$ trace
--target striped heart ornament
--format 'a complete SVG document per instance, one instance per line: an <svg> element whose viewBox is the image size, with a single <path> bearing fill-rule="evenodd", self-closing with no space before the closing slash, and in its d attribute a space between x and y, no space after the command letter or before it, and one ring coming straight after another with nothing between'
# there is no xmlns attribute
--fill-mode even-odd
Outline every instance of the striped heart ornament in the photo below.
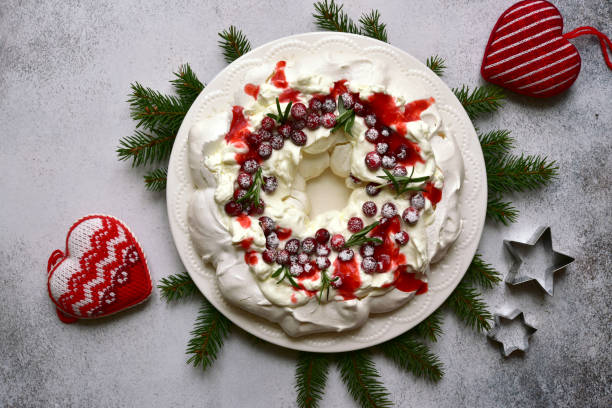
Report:
<svg viewBox="0 0 612 408"><path fill-rule="evenodd" d="M568 40L583 35L596 35L599 39L603 55L607 65L612 71L612 63L609 58L607 48L612 49L612 42L603 34L592 27L581 27L563 35L563 19L557 8L546 0L526 0L515 4L506 10L498 20L491 34L485 51L480 74L488 81L521 94L537 97L547 97L563 92L573 84L580 71L581 59L577 49Z"/></svg>
<svg viewBox="0 0 612 408"><path fill-rule="evenodd" d="M77 221L70 229L67 236L65 253L60 250L53 251L49 259L47 268L48 276L48 293L55 304L58 316L63 323L71 323L81 319L89 319L107 316L136 305L146 300L152 292L152 285L146 260L139 243L127 227L120 221L114 217L102 215L89 215Z"/></svg>

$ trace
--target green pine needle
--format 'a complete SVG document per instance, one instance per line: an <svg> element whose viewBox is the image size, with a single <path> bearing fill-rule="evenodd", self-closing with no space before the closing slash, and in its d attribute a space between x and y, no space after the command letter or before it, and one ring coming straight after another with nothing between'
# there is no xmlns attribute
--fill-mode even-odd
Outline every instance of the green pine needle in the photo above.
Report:
<svg viewBox="0 0 612 408"><path fill-rule="evenodd" d="M231 329L231 324L229 320L212 306L206 299L202 298L202 303L193 329L190 333L192 337L189 341L187 347L186 354L190 355L187 364L191 364L195 367L199 366L204 370L211 366L216 359L219 352L223 345L224 341L228 336Z"/></svg>
<svg viewBox="0 0 612 408"><path fill-rule="evenodd" d="M438 308L437 310L433 312L430 316L416 326L409 332L419 337L424 339L428 339L433 342L436 342L442 333L441 324L442 326L442 309Z"/></svg>
<svg viewBox="0 0 612 408"><path fill-rule="evenodd" d="M380 22L380 14L378 10L371 10L369 14L365 13L360 17L359 21L362 27L362 34L369 37L385 42L388 42L386 27L385 23Z"/></svg>
<svg viewBox="0 0 612 408"><path fill-rule="evenodd" d="M146 190L154 192L158 192L162 191L166 189L167 177L167 168L160 168L149 172L144 175L144 179Z"/></svg>
<svg viewBox="0 0 612 408"><path fill-rule="evenodd" d="M501 281L501 274L490 264L484 261L481 255L477 253L471 262L463 279L463 282L470 284L476 284L485 289L491 289Z"/></svg>
<svg viewBox="0 0 612 408"><path fill-rule="evenodd" d="M340 371L342 380L347 387L350 394L361 407L368 408L390 407L393 405L390 399L390 395L388 391L380 380L380 375L377 370L367 351L362 350L338 354L337 364Z"/></svg>
<svg viewBox="0 0 612 408"><path fill-rule="evenodd" d="M501 129L499 130L495 130L482 134L479 133L478 136L485 159L490 158L498 158L508 153L514 146L515 139L510 136L511 131Z"/></svg>
<svg viewBox="0 0 612 408"><path fill-rule="evenodd" d="M170 81L173 85L178 95L186 102L192 104L200 93L205 88L204 84L200 81L192 70L189 64L180 65L178 72L173 73L176 78Z"/></svg>
<svg viewBox="0 0 612 408"><path fill-rule="evenodd" d="M190 277L186 272L181 272L183 273L173 274L161 279L159 284L156 286L160 289L162 298L167 302L169 302L190 297L197 292L197 287Z"/></svg>
<svg viewBox="0 0 612 408"><path fill-rule="evenodd" d="M316 26L320 29L330 31L343 32L357 34L361 34L361 31L349 16L342 10L343 6L344 5L336 4L334 0L329 1L327 0L317 2L314 4L315 10L314 16Z"/></svg>
<svg viewBox="0 0 612 408"><path fill-rule="evenodd" d="M503 105L503 101L505 98L505 94L502 88L492 85L486 85L477 87L472 91L465 85L460 88L462 89L454 88L452 90L463 106L471 120L474 119L484 113L497 111Z"/></svg>
<svg viewBox="0 0 612 408"><path fill-rule="evenodd" d="M329 356L319 353L313 353L301 352L299 355L295 375L297 395L297 403L299 408L317 408L323 396L328 374L330 360Z"/></svg>
<svg viewBox="0 0 612 408"><path fill-rule="evenodd" d="M217 42L222 49L224 58L227 63L231 63L251 50L251 45L243 32L232 25L227 29L218 34L222 38Z"/></svg>
<svg viewBox="0 0 612 408"><path fill-rule="evenodd" d="M501 201L500 197L489 197L487 202L487 206L486 213L487 217L495 221L500 222L506 226L517 221L519 211L513 206L511 202Z"/></svg>
<svg viewBox="0 0 612 408"><path fill-rule="evenodd" d="M433 382L440 380L444 374L443 366L439 359L435 354L431 352L427 346L414 339L409 333L405 333L380 345L380 347L385 355L395 362L395 364L401 368L411 372L417 377L421 377Z"/></svg>
<svg viewBox="0 0 612 408"><path fill-rule="evenodd" d="M533 190L549 184L558 174L558 167L555 161L549 161L546 156L530 155L525 155L521 154L520 156L508 155L498 158L491 158L485 162L487 170L487 183L489 191L494 193L517 192L522 192L528 190Z"/></svg>
<svg viewBox="0 0 612 408"><path fill-rule="evenodd" d="M491 328L492 314L487 310L487 306L482 299L480 293L466 282L462 281L448 299L447 303L460 319L470 327L480 332L489 330Z"/></svg>
<svg viewBox="0 0 612 408"><path fill-rule="evenodd" d="M439 77L443 76L444 71L447 67L445 64L445 60L439 56L435 55L430 57L426 60L426 64L429 69L433 71L436 75L441 76Z"/></svg>
<svg viewBox="0 0 612 408"><path fill-rule="evenodd" d="M147 132L136 130L134 135L122 138L116 151L120 161L132 160L132 167L150 164L166 160L170 155L176 135L176 133L165 127L163 128L158 128L151 132Z"/></svg>
<svg viewBox="0 0 612 408"><path fill-rule="evenodd" d="M178 131L181 123L191 104L191 102L186 101L174 96L164 95L159 92L143 86L137 82L131 84L132 92L128 99L131 109L131 117L138 122L136 127L144 127L148 129L155 129L159 127L164 127L174 132Z"/></svg>

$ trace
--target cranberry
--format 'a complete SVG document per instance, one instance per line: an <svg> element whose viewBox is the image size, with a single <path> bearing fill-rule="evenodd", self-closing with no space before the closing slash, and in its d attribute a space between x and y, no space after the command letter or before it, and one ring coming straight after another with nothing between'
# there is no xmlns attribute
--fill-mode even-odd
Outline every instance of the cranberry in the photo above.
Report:
<svg viewBox="0 0 612 408"><path fill-rule="evenodd" d="M276 262L281 265L285 265L284 266L288 265L290 261L289 258L290 255L289 252L283 249L284 250L279 250L277 253Z"/></svg>
<svg viewBox="0 0 612 408"><path fill-rule="evenodd" d="M279 247L280 241L276 233L274 232L270 232L266 237L266 248L271 249L275 249Z"/></svg>
<svg viewBox="0 0 612 408"><path fill-rule="evenodd" d="M296 254L299 250L300 246L300 242L297 238L292 238L285 243L285 250L286 250L291 254Z"/></svg>
<svg viewBox="0 0 612 408"><path fill-rule="evenodd" d="M315 234L315 238L318 243L322 244L326 244L330 238L330 234L327 229L322 228L318 230L317 230Z"/></svg>
<svg viewBox="0 0 612 408"><path fill-rule="evenodd" d="M262 142L259 147L258 149L258 153L261 158L265 160L266 159L270 157L272 153L272 147L270 143L268 142Z"/></svg>
<svg viewBox="0 0 612 408"><path fill-rule="evenodd" d="M237 216L241 214L242 212L242 206L235 201L231 201L227 203L226 203L224 207L226 213L231 216Z"/></svg>
<svg viewBox="0 0 612 408"><path fill-rule="evenodd" d="M350 232L354 233L358 232L363 229L364 225L363 221L361 218L357 217L351 217L348 221L348 227L347 227Z"/></svg>
<svg viewBox="0 0 612 408"><path fill-rule="evenodd" d="M296 254L290 254L289 258L290 264L293 264L298 262L298 255Z"/></svg>
<svg viewBox="0 0 612 408"><path fill-rule="evenodd" d="M322 115L321 118L322 123L323 127L329 129L333 128L336 124L336 116L332 113L329 112Z"/></svg>
<svg viewBox="0 0 612 408"><path fill-rule="evenodd" d="M261 199L260 199L258 204L250 206L251 207L247 209L247 213L250 215L259 215L263 214L265 208L265 204L263 200Z"/></svg>
<svg viewBox="0 0 612 408"><path fill-rule="evenodd" d="M309 262L309 258L308 254L302 252L298 254L298 263L303 265Z"/></svg>
<svg viewBox="0 0 612 408"><path fill-rule="evenodd" d="M381 209L381 215L386 218L390 218L394 217L397 213L397 209L395 205L395 204L388 202L384 204L383 205Z"/></svg>
<svg viewBox="0 0 612 408"><path fill-rule="evenodd" d="M298 146L303 146L305 145L307 141L307 137L304 132L300 130L296 130L291 133L291 139L294 144Z"/></svg>
<svg viewBox="0 0 612 408"><path fill-rule="evenodd" d="M365 116L364 121L367 126L371 128L375 126L377 121L376 116L372 114L368 114L370 115Z"/></svg>
<svg viewBox="0 0 612 408"><path fill-rule="evenodd" d="M284 138L279 134L275 134L272 138L270 142L271 147L275 150L279 150L283 148L284 144Z"/></svg>
<svg viewBox="0 0 612 408"><path fill-rule="evenodd" d="M271 131L273 130L275 126L275 120L267 116L266 116L262 119L261 123L261 127L265 130L267 131Z"/></svg>
<svg viewBox="0 0 612 408"><path fill-rule="evenodd" d="M309 273L310 273L313 267L314 267L312 263L310 262L307 263L303 265L304 269L304 272Z"/></svg>
<svg viewBox="0 0 612 408"><path fill-rule="evenodd" d="M345 238L340 234L336 234L332 236L331 241L331 247L336 251L340 251L343 247L345 243Z"/></svg>
<svg viewBox="0 0 612 408"><path fill-rule="evenodd" d="M375 216L377 212L377 208L376 204L372 201L366 201L362 206L362 211L366 216L371 217Z"/></svg>
<svg viewBox="0 0 612 408"><path fill-rule="evenodd" d="M350 93L346 92L342 94L341 93L340 97L345 108L348 109L352 109L355 103L353 96Z"/></svg>
<svg viewBox="0 0 612 408"><path fill-rule="evenodd" d="M396 158L393 156L388 155L384 155L382 158L382 166L387 169L393 169L396 165Z"/></svg>
<svg viewBox="0 0 612 408"><path fill-rule="evenodd" d="M350 178L353 184L357 184L361 183L361 180L353 175L354 174L350 174Z"/></svg>
<svg viewBox="0 0 612 408"><path fill-rule="evenodd" d="M342 279L340 276L336 276L330 283L331 286L337 289L341 287L343 283Z"/></svg>
<svg viewBox="0 0 612 408"><path fill-rule="evenodd" d="M335 98L329 96L324 99L321 110L325 113L331 113L335 111L336 107L336 103Z"/></svg>
<svg viewBox="0 0 612 408"><path fill-rule="evenodd" d="M316 254L319 256L327 256L330 254L330 250L328 246L327 245L319 244L318 243L316 250Z"/></svg>
<svg viewBox="0 0 612 408"><path fill-rule="evenodd" d="M297 276L301 275L304 271L304 270L303 266L298 263L292 263L290 267L290 274L293 276Z"/></svg>
<svg viewBox="0 0 612 408"><path fill-rule="evenodd" d="M369 128L365 133L365 137L369 142L374 143L376 142L379 136L379 131L374 128Z"/></svg>
<svg viewBox="0 0 612 408"><path fill-rule="evenodd" d="M387 138L385 137L389 137L391 133L391 130L389 128L385 127L380 131L381 136Z"/></svg>
<svg viewBox="0 0 612 408"><path fill-rule="evenodd" d="M362 117L366 115L367 113L367 109L362 102L355 102L353 109L356 115Z"/></svg>
<svg viewBox="0 0 612 408"><path fill-rule="evenodd" d="M313 112L321 111L323 103L320 97L313 97L309 102L309 109Z"/></svg>
<svg viewBox="0 0 612 408"><path fill-rule="evenodd" d="M275 250L267 249L263 251L262 255L262 259L263 259L265 263L270 264L274 263L276 261L277 257L277 253Z"/></svg>
<svg viewBox="0 0 612 408"><path fill-rule="evenodd" d="M397 243L401 246L402 246L408 243L409 239L409 237L408 233L404 231L400 231L393 236L396 243Z"/></svg>
<svg viewBox="0 0 612 408"><path fill-rule="evenodd" d="M338 258L342 261L346 262L351 260L354 256L354 252L352 249L346 248L339 252Z"/></svg>
<svg viewBox="0 0 612 408"><path fill-rule="evenodd" d="M248 159L250 160L247 160L243 163L242 168L246 173L253 174L258 170L260 166L259 165L257 161L252 159Z"/></svg>
<svg viewBox="0 0 612 408"><path fill-rule="evenodd" d="M307 112L306 106L302 103L297 103L293 104L290 110L292 117L296 119L302 119L306 116Z"/></svg>
<svg viewBox="0 0 612 408"><path fill-rule="evenodd" d="M330 259L325 256L318 256L316 259L316 263L318 268L322 270L329 268L331 264Z"/></svg>
<svg viewBox="0 0 612 408"><path fill-rule="evenodd" d="M402 219L408 224L413 224L417 222L419 218L419 213L417 209L413 207L409 207L403 212L402 217Z"/></svg>
<svg viewBox="0 0 612 408"><path fill-rule="evenodd" d="M247 191L243 189L236 189L233 194L233 198L237 201L246 195Z"/></svg>
<svg viewBox="0 0 612 408"><path fill-rule="evenodd" d="M379 155L384 155L387 151L389 146L387 145L389 144L382 142L378 142L380 143L377 143L375 148L377 153L381 154Z"/></svg>
<svg viewBox="0 0 612 408"><path fill-rule="evenodd" d="M268 193L272 193L277 189L278 185L278 184L277 180L275 176L264 176L263 179L263 183L262 188L264 192Z"/></svg>
<svg viewBox="0 0 612 408"><path fill-rule="evenodd" d="M292 131L291 125L287 124L282 124L278 129L279 134L283 137L286 138L290 137L290 135Z"/></svg>
<svg viewBox="0 0 612 408"><path fill-rule="evenodd" d="M365 273L371 274L375 272L377 268L377 263L375 259L371 256L364 257L361 263L361 267Z"/></svg>
<svg viewBox="0 0 612 408"><path fill-rule="evenodd" d="M316 242L314 238L310 237L306 238L302 241L302 251L306 254L312 254L315 250L316 246Z"/></svg>
<svg viewBox="0 0 612 408"><path fill-rule="evenodd" d="M301 130L305 128L306 126L306 121L303 119L298 119L291 122L291 126L294 131L297 130Z"/></svg>
<svg viewBox="0 0 612 408"><path fill-rule="evenodd" d="M374 246L370 244L365 244L360 247L360 253L362 256L363 257L373 256L375 252Z"/></svg>
<svg viewBox="0 0 612 408"><path fill-rule="evenodd" d="M318 114L313 113L309 113L306 119L306 127L311 130L315 130L320 127L321 123L321 119Z"/></svg>
<svg viewBox="0 0 612 408"><path fill-rule="evenodd" d="M402 160L406 159L408 154L408 147L405 145L401 145L396 148L395 155L398 158L396 159Z"/></svg>
<svg viewBox="0 0 612 408"><path fill-rule="evenodd" d="M258 132L257 132L260 137L262 141L267 141L271 139L272 135L272 133L262 128L263 129L259 129Z"/></svg>
<svg viewBox="0 0 612 408"><path fill-rule="evenodd" d="M368 153L367 154L365 158L365 163L368 168L369 169L373 171L377 170L381 165L381 157L377 152L373 151Z"/></svg>
<svg viewBox="0 0 612 408"><path fill-rule="evenodd" d="M262 136L257 133L250 133L246 138L247 144L252 148L257 148L262 141Z"/></svg>
<svg viewBox="0 0 612 408"><path fill-rule="evenodd" d="M274 221L271 218L266 216L263 216L259 218L259 224L262 229L264 233L264 235L272 234L276 226Z"/></svg>
<svg viewBox="0 0 612 408"><path fill-rule="evenodd" d="M425 199L421 191L417 193L411 199L411 206L418 210L423 209L425 205Z"/></svg>
<svg viewBox="0 0 612 408"><path fill-rule="evenodd" d="M398 164L393 168L392 173L395 176L400 176L402 177L407 176L407 170L405 166Z"/></svg>
<svg viewBox="0 0 612 408"><path fill-rule="evenodd" d="M375 196L379 194L380 192L380 185L376 183L372 182L371 182L367 184L365 188L366 193L370 196Z"/></svg>
<svg viewBox="0 0 612 408"><path fill-rule="evenodd" d="M386 271L390 268L391 264L391 258L389 255L385 254L381 254L378 256L377 269L381 272Z"/></svg>

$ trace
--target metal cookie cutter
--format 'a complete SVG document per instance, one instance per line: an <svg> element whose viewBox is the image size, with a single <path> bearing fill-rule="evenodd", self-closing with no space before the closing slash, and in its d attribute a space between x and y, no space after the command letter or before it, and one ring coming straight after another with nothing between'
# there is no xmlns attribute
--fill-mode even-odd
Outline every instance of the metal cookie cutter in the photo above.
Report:
<svg viewBox="0 0 612 408"><path fill-rule="evenodd" d="M490 339L499 343L502 345L502 353L504 357L507 357L516 350L520 350L524 352L528 349L530 337L535 333L537 329L526 322L523 312L517 309L515 309L506 314L495 314L494 317L495 322L494 327L486 334ZM518 333L518 329L502 328L516 319L521 325L521 333ZM502 319L507 320L509 323L502 323Z"/></svg>
<svg viewBox="0 0 612 408"><path fill-rule="evenodd" d="M554 272L564 268L573 262L575 259L567 255L555 251L552 247L551 227L541 227L535 233L530 240L525 243L516 241L510 241L504 240L504 244L514 259L514 261L505 280L508 284L515 285L529 281L536 280L539 284L549 295L553 296L553 278Z"/></svg>

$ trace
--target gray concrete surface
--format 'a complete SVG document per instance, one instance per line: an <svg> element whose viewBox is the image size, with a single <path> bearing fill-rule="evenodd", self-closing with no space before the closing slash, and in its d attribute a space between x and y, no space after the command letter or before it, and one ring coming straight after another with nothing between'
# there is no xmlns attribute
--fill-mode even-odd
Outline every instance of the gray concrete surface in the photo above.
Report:
<svg viewBox="0 0 612 408"><path fill-rule="evenodd" d="M217 32L233 23L240 26L256 46L289 34L314 31L311 1L134 1L0 1L0 190L0 406L114 407L119 406L294 407L293 384L295 352L264 345L253 345L245 334L235 331L213 368L205 373L185 365L184 349L197 309L196 301L167 306L156 293L145 306L104 321L67 326L58 321L45 290L45 265L49 253L62 245L67 227L77 218L91 212L110 213L126 221L140 238L155 279L183 270L169 233L164 195L145 192L141 182L142 172L116 160L117 140L134 129L125 100L132 80L167 91L172 70L189 61L202 80L209 80L225 66L216 44ZM503 359L497 346L446 314L442 341L432 346L445 364L446 376L434 386L401 371L381 356L374 357L397 406L448 407L598 407L611 406L611 302L612 192L612 78L594 38L574 39L584 62L580 76L568 93L543 101L513 96L501 112L477 123L483 130L506 126L514 131L519 151L546 154L559 161L561 175L551 187L513 198L521 213L519 222L507 228L488 223L481 241L483 256L505 272L510 261L502 246L502 239L527 239L538 225L551 224L555 248L577 258L575 264L556 276L554 298L533 286L510 288L503 285L485 294L493 311L506 306L522 308L538 329L526 354ZM445 79L450 86L481 83L478 69L488 34L498 16L513 1L359 1L347 3L347 11L356 18L361 11L377 6L388 25L390 42L423 60L435 53L446 57L449 67ZM612 36L612 4L608 0L557 1L568 30L581 25L592 25ZM354 406L335 369L331 370L323 407Z"/></svg>

